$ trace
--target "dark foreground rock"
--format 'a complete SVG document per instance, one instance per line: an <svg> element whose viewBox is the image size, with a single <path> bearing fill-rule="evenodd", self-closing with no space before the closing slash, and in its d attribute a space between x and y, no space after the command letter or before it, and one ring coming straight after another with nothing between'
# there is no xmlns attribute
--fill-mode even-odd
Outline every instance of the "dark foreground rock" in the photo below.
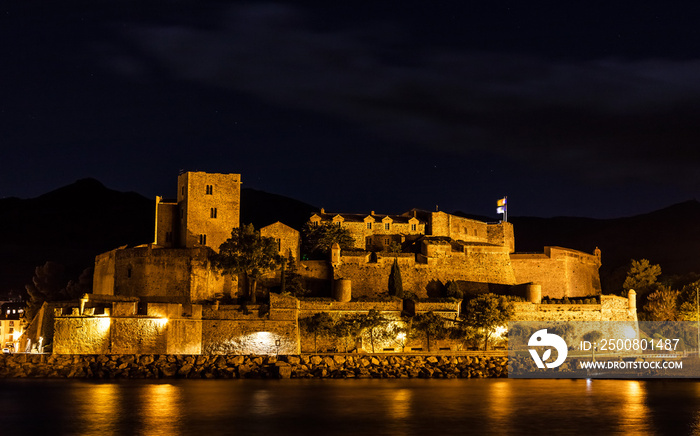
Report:
<svg viewBox="0 0 700 436"><path fill-rule="evenodd" d="M345 354L270 356L184 355L62 355L12 354L0 356L0 378L55 378L128 379L192 378L201 379L260 378L466 378L507 377L507 357L479 356L441 356Z"/></svg>

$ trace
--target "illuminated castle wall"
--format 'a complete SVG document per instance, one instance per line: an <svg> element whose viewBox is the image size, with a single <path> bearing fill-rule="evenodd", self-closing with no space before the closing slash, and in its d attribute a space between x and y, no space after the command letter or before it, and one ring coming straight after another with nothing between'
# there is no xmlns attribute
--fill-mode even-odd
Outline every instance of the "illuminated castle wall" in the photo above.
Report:
<svg viewBox="0 0 700 436"><path fill-rule="evenodd" d="M371 309L378 310L399 324L403 301L358 301L350 297L374 297L386 291L391 266L395 258L401 269L404 288L420 297L430 297L448 281L456 281L465 292L480 293L523 294L528 302L516 304L517 320L637 320L632 298L600 298L598 304L540 305L541 298L586 297L600 294L600 250L590 254L558 247L546 247L542 253L516 253L513 226L508 222L486 223L441 212L410 211L402 215L314 213L309 221L315 225L327 223L349 229L356 250L334 249L330 260L300 261L298 270L309 286L324 295L335 295L336 301L323 303L270 293L270 305L225 305L222 297L239 295L238 279L220 275L210 265L209 254L230 236L231 229L240 225L240 174L182 173L178 178L178 194L176 202L157 198L154 243L133 247L122 247L96 256L93 292L74 307L48 305L45 325L53 324L55 353L263 354L311 352L317 341L299 328L299 319L324 311L334 316L366 313ZM299 231L279 222L260 229L261 235L276 238L280 255L299 257ZM459 303L444 307L415 307L416 312L432 310L449 319L459 315ZM378 351L395 352L408 345L390 341L377 345ZM260 288L279 286L279 270L269 274ZM460 344L448 341L439 347L456 351ZM345 343L326 341L329 348L340 349ZM385 250L401 244L402 252L394 253ZM419 341L410 345L417 350L427 346Z"/></svg>

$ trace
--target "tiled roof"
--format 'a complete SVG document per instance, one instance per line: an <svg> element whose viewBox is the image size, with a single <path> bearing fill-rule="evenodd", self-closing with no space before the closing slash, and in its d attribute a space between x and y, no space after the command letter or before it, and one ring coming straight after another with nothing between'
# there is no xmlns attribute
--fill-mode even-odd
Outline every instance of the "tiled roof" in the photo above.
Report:
<svg viewBox="0 0 700 436"><path fill-rule="evenodd" d="M412 217L410 216L381 214L366 214L344 213L323 213L317 212L313 215L318 215L322 221L332 221L335 216L340 216L347 222L364 222L365 218L369 216L373 217L377 222L381 222L385 217L389 217L396 223L408 223Z"/></svg>

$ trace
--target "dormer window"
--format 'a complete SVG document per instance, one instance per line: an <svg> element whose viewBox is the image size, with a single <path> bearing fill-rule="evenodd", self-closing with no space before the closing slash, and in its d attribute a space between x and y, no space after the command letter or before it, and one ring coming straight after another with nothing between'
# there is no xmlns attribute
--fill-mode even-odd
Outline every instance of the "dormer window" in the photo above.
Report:
<svg viewBox="0 0 700 436"><path fill-rule="evenodd" d="M415 224L411 224L411 231L416 231L417 227L417 225Z"/></svg>
<svg viewBox="0 0 700 436"><path fill-rule="evenodd" d="M384 229L386 230L390 230L390 224L389 222L385 222L384 225Z"/></svg>
<svg viewBox="0 0 700 436"><path fill-rule="evenodd" d="M366 223L367 229L371 230L372 228L372 223L370 222L368 222Z"/></svg>

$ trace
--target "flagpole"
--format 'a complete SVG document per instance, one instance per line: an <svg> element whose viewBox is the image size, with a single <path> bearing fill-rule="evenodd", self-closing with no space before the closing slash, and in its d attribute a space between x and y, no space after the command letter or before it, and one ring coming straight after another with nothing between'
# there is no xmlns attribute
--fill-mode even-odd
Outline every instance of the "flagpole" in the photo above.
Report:
<svg viewBox="0 0 700 436"><path fill-rule="evenodd" d="M508 220L508 209L507 196L504 196L505 200L506 200L505 203L504 215L505 221L506 223Z"/></svg>

